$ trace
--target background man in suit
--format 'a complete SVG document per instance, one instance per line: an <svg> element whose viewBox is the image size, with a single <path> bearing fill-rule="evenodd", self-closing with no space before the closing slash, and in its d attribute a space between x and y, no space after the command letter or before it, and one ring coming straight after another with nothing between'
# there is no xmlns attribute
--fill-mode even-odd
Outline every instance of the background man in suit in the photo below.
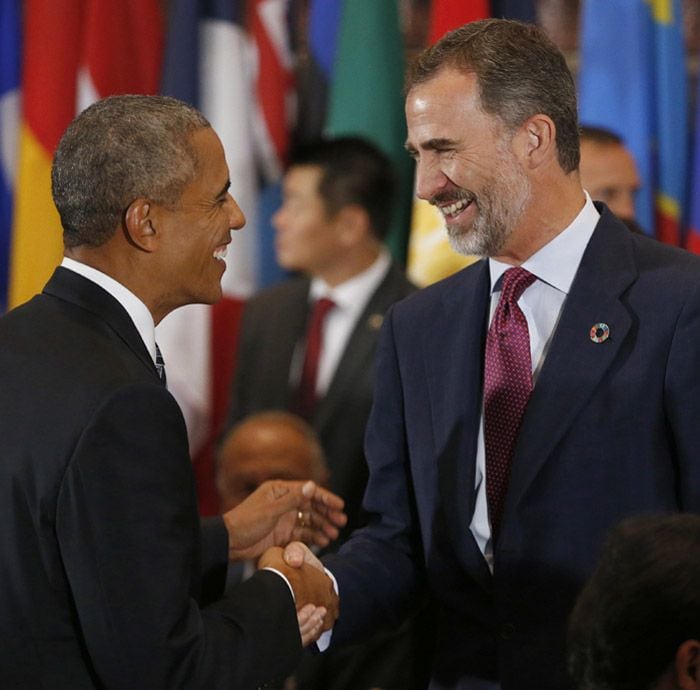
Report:
<svg viewBox="0 0 700 690"><path fill-rule="evenodd" d="M261 487L246 502L200 530L184 420L177 405L166 389L162 362L154 338L154 325L178 305L219 300L226 245L245 219L229 192L228 170L220 140L200 113L186 104L165 97L123 96L99 101L77 117L61 139L52 168L53 195L64 229L65 257L41 295L0 319L0 433L4 439L0 475L0 676L2 688L76 690L108 687L138 689L250 688L291 671L301 652L300 629L306 641L319 630L325 610L329 624L335 616L335 601L325 576L307 567L297 578L272 548L263 555L265 566L277 566L278 573L260 571L228 597L222 598L226 561L259 556L266 548L301 536L325 546L343 524L342 501L309 482L271 482Z"/></svg>
<svg viewBox="0 0 700 690"><path fill-rule="evenodd" d="M593 200L603 201L614 214L623 221L634 223L636 218L635 201L641 183L637 167L632 154L618 135L606 129L583 125L580 130L580 177L582 186L590 195Z"/></svg>
<svg viewBox="0 0 700 690"><path fill-rule="evenodd" d="M389 224L395 182L390 162L373 144L355 137L344 137L311 144L297 151L283 181L283 204L272 219L276 229L275 253L281 266L300 275L260 292L247 302L244 312L227 429L250 413L268 409L289 409L308 419L320 438L331 474L330 489L344 498L349 521L345 533L358 524L361 501L368 474L363 451L364 431L371 404L374 375L373 360L381 322L389 306L415 289L391 260L382 242ZM303 375L306 344L314 304L324 297L334 302L322 325L320 354L312 401L300 399L299 388Z"/></svg>
<svg viewBox="0 0 700 690"><path fill-rule="evenodd" d="M700 515L681 515L629 518L615 528L608 537L596 570L579 597L571 617L569 633L569 662L577 687L581 690L699 690L700 683Z"/></svg>
<svg viewBox="0 0 700 690"><path fill-rule="evenodd" d="M461 252L489 257L401 302L386 317L378 349L376 393L365 440L370 477L363 506L374 518L325 563L337 579L341 609L330 643L356 639L382 623L396 622L423 592L430 596L432 651L432 689L562 690L569 687L565 658L566 621L579 590L592 571L607 530L625 516L651 511L697 511L700 507L700 397L700 258L628 231L603 204L595 206L582 190L578 172L579 140L574 82L562 55L536 26L496 19L471 23L449 34L418 57L407 79L408 149L417 162L417 193L442 210L453 245Z"/></svg>
<svg viewBox="0 0 700 690"><path fill-rule="evenodd" d="M374 358L379 331L387 308L416 289L391 260L382 242L389 225L395 179L389 159L372 144L356 137L343 137L314 143L297 151L283 181L283 203L273 219L276 230L276 256L281 266L300 275L258 293L245 305L236 370L232 387L229 426L249 414L266 409L289 409L307 418L319 436L330 473L330 488L344 499L349 522L341 537L363 521L360 506L368 475L362 442L370 409L375 375ZM399 635L379 636L363 649L341 650L328 657L306 657L297 675L302 690L365 690L376 687L410 690L413 686L412 630L407 626ZM333 304L320 331L320 357L311 395L304 395L308 357L316 308L327 297Z"/></svg>

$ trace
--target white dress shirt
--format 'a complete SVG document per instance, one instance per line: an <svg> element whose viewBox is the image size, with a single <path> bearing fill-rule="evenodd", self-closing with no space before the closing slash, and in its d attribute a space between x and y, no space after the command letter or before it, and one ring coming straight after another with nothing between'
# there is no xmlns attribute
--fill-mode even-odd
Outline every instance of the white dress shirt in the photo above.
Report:
<svg viewBox="0 0 700 690"><path fill-rule="evenodd" d="M330 298L336 306L328 313L325 319L322 332L322 347L320 352L316 385L317 398L322 398L326 393L355 326L371 298L389 271L391 260L387 251L382 249L378 257L367 269L341 284L336 286L330 286L318 277L312 279L309 294L311 304L322 298ZM295 352L290 373L290 382L292 389L297 386L301 374L304 352L304 343L300 342Z"/></svg>
<svg viewBox="0 0 700 690"><path fill-rule="evenodd" d="M600 217L587 192L586 201L583 208L569 226L521 265L538 279L522 293L518 303L527 321L529 333L534 386L543 363L563 307L586 247ZM483 400L477 443L475 482L476 500L470 529L489 565L493 570L493 554L486 498ZM491 284L490 323L500 297L501 279L504 272L513 266L489 258Z"/></svg>
<svg viewBox="0 0 700 690"><path fill-rule="evenodd" d="M81 275L101 287L119 302L127 312L139 333L144 344L155 365L156 355L155 326L151 313L144 303L133 293L113 278L99 270L65 256L62 261L61 266Z"/></svg>

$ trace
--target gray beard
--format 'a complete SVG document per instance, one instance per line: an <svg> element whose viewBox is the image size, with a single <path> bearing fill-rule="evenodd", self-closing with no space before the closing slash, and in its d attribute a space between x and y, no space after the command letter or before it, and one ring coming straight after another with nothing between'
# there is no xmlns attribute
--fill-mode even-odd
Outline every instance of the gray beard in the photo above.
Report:
<svg viewBox="0 0 700 690"><path fill-rule="evenodd" d="M501 252L522 214L531 196L531 187L528 179L516 163L512 160L503 160L499 171L490 185L486 186L483 192L473 201L477 206L478 214L472 226L468 231L456 224L447 224L448 242L456 252L463 255L496 256Z"/></svg>

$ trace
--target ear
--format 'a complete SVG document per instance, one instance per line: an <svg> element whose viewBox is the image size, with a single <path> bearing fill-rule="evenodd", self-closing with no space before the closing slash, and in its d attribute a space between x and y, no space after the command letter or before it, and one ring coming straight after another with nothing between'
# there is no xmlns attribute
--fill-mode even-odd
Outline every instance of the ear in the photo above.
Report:
<svg viewBox="0 0 700 690"><path fill-rule="evenodd" d="M126 211L125 218L125 230L128 241L134 246L149 253L155 250L159 238L153 220L155 205L148 199L140 197L132 201Z"/></svg>
<svg viewBox="0 0 700 690"><path fill-rule="evenodd" d="M369 221L369 216L366 210L357 204L351 204L340 209L337 213L335 219L336 227L340 233L341 240L347 247L355 244L363 238L370 232Z"/></svg>
<svg viewBox="0 0 700 690"><path fill-rule="evenodd" d="M682 690L700 690L700 641L694 639L690 639L683 642L676 651L675 660L676 682L678 686Z"/></svg>
<svg viewBox="0 0 700 690"><path fill-rule="evenodd" d="M548 115L538 114L532 116L525 121L516 134L514 143L516 151L526 169L534 169L549 161L552 157L556 158L556 128L554 122Z"/></svg>

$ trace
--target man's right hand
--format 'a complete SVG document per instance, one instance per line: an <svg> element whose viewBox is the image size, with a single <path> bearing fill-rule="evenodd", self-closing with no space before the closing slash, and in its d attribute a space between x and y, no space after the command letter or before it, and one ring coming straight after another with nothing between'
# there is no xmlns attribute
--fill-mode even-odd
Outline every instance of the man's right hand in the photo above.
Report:
<svg viewBox="0 0 700 690"><path fill-rule="evenodd" d="M307 620L312 617L309 613L308 605L313 605L319 614L321 608L325 609L322 625L316 629L317 626L306 626L306 630L301 630L302 637L306 644L316 639L323 632L332 628L339 614L339 601L334 589L332 580L327 576L320 562L305 545L295 542L291 550L296 555L291 566L285 559L285 551L280 547L272 547L263 554L258 563L259 568L269 567L278 571L286 577L294 592L297 612L305 611L304 618Z"/></svg>

